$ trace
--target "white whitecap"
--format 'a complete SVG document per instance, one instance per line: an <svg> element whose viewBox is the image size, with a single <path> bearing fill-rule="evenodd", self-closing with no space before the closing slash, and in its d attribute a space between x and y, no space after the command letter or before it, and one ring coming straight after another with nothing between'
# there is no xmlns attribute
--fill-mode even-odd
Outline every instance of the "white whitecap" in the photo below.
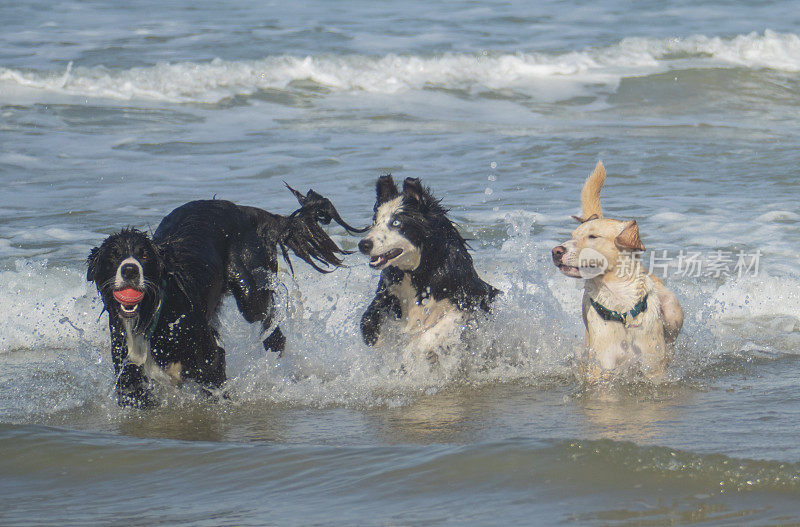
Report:
<svg viewBox="0 0 800 527"><path fill-rule="evenodd" d="M333 92L359 92L391 94L434 87L472 92L510 90L541 100L556 93L565 96L577 94L573 86L598 85L614 88L622 78L648 75L681 66L698 67L741 67L753 69L766 68L790 72L800 71L800 36L767 31L762 34L753 33L726 38L697 35L685 38L654 39L650 38L626 38L611 46L558 53L445 54L428 56L404 55L366 56L362 55L270 56L260 60L166 63L122 70L66 64L60 71L35 71L0 68L0 92L9 97L31 96L31 91L92 98L126 100L144 99L177 103L213 103L235 96L247 96L261 90L273 89L284 90L297 81L310 81Z"/></svg>

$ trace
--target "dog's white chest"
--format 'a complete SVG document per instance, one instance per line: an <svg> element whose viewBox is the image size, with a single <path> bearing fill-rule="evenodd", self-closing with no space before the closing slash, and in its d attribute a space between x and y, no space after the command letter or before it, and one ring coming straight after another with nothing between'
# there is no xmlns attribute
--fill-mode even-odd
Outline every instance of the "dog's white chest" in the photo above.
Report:
<svg viewBox="0 0 800 527"><path fill-rule="evenodd" d="M146 377L163 382L174 383L180 382L182 366L179 362L169 364L164 370L157 364L152 354L149 340L142 334L135 331L133 322L124 321L127 349L127 361L132 364L142 367Z"/></svg>
<svg viewBox="0 0 800 527"><path fill-rule="evenodd" d="M404 330L409 333L412 345L421 350L432 350L447 345L449 340L458 335L464 323L464 314L450 301L445 299L437 301L430 297L417 301L417 292L413 285L409 276L405 275L401 282L390 287L390 293L397 297L401 306L401 323Z"/></svg>
<svg viewBox="0 0 800 527"><path fill-rule="evenodd" d="M603 319L590 304L587 295L584 301L584 315L587 326L589 360L603 372L609 372L613 370L640 369L648 376L656 376L662 373L666 365L667 350L665 345L663 325L659 315L660 305L656 294L652 292L648 296L647 310L639 315L627 325L619 321Z"/></svg>

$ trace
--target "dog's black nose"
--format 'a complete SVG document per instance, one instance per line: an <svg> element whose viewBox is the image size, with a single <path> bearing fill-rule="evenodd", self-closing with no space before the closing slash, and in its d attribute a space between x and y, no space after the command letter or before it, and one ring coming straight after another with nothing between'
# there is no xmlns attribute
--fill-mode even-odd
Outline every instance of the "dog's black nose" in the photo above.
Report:
<svg viewBox="0 0 800 527"><path fill-rule="evenodd" d="M364 254L368 255L372 250L373 246L373 241L366 238L364 238L359 242L358 247L360 251Z"/></svg>
<svg viewBox="0 0 800 527"><path fill-rule="evenodd" d="M566 252L566 249L562 246L557 246L552 249L552 257L554 261L554 262L559 263L561 262L563 256Z"/></svg>
<svg viewBox="0 0 800 527"><path fill-rule="evenodd" d="M120 271L122 278L126 280L135 280L139 278L139 270L137 266L133 264L128 263L123 265Z"/></svg>

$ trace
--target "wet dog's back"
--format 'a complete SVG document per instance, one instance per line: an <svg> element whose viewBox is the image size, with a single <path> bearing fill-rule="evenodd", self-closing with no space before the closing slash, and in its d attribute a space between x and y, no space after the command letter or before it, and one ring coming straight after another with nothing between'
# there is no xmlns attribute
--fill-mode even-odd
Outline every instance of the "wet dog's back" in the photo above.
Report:
<svg viewBox="0 0 800 527"><path fill-rule="evenodd" d="M152 237L155 242L166 248L170 262L182 276L192 276L191 286L194 290L186 292L192 299L202 300L196 309L201 309L207 319L213 315L213 309L227 290L226 277L231 255L239 255L238 247L243 245L241 240L247 240L246 248L254 242L272 258L265 265L275 260L275 250L268 251L256 236L256 225L242 207L225 200L200 200L187 203L175 209L162 220Z"/></svg>

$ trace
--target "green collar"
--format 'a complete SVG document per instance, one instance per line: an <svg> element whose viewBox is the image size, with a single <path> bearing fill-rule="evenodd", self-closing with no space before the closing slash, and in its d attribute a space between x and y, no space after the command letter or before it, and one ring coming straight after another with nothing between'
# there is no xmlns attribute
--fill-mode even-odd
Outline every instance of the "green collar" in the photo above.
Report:
<svg viewBox="0 0 800 527"><path fill-rule="evenodd" d="M157 308L154 316L151 323L147 328L145 334L145 339L150 340L155 332L156 327L159 321L160 317L166 294L166 281L162 279L161 288L161 292Z"/></svg>
<svg viewBox="0 0 800 527"><path fill-rule="evenodd" d="M603 320L620 322L621 323L628 327L628 320L634 318L647 310L647 299L650 294L647 294L629 311L621 313L607 308L590 297L590 302L592 306Z"/></svg>

